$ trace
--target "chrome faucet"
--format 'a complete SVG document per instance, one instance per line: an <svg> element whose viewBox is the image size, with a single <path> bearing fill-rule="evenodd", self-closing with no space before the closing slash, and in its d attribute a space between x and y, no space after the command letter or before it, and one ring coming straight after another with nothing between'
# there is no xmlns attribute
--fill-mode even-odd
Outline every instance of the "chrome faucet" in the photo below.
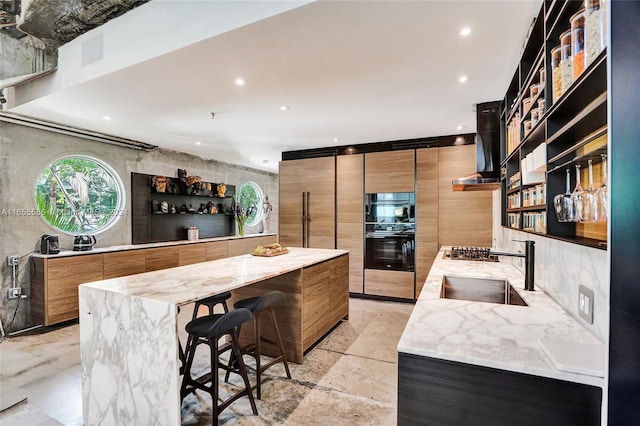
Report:
<svg viewBox="0 0 640 426"><path fill-rule="evenodd" d="M524 289L528 291L534 291L534 276L535 266L534 262L535 258L535 242L530 240L523 241L513 240L525 243L525 253L516 253L493 251L495 250L491 249L489 255L501 256L520 257L525 259L525 274Z"/></svg>

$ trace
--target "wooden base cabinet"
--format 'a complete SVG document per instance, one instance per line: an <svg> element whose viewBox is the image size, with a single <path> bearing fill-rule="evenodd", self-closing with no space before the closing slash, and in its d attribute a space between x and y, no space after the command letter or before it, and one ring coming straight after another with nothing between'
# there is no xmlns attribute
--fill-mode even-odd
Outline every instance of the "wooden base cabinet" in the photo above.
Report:
<svg viewBox="0 0 640 426"><path fill-rule="evenodd" d="M234 256L247 254L253 251L257 245L266 245L277 241L277 235L262 236L207 242L182 244L165 247L143 248L100 253L76 252L70 255L46 256L35 255L32 259L35 267L31 285L31 314L33 322L47 326L78 318L78 286L84 283L136 274Z"/></svg>
<svg viewBox="0 0 640 426"><path fill-rule="evenodd" d="M103 280L103 254L76 256L53 259L33 258L35 274L31 284L31 309L32 321L46 326L78 318L79 313L78 302L78 287L81 283Z"/></svg>
<svg viewBox="0 0 640 426"><path fill-rule="evenodd" d="M231 305L240 299L262 295L269 291L278 290L284 292L287 300L274 307L287 358L290 362L301 363L305 352L309 349L337 324L349 314L349 255L343 255L337 258L317 264L277 277L232 291ZM242 345L252 342L254 334L251 323L242 326L240 339ZM262 322L262 335L275 342L275 333L269 321ZM267 355L276 356L278 352L274 345L264 342L262 346L262 352Z"/></svg>

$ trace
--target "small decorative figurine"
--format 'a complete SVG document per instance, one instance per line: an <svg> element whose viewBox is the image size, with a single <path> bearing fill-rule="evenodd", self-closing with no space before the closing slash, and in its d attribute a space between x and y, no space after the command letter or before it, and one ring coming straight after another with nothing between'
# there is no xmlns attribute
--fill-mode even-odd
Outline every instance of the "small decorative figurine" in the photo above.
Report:
<svg viewBox="0 0 640 426"><path fill-rule="evenodd" d="M152 185L157 193L164 193L166 189L167 184L170 182L170 179L163 176L154 176L152 179Z"/></svg>
<svg viewBox="0 0 640 426"><path fill-rule="evenodd" d="M193 208L192 204L189 204L187 210L187 212L191 213L195 213L195 208Z"/></svg>
<svg viewBox="0 0 640 426"><path fill-rule="evenodd" d="M160 205L161 213L166 214L169 212L169 207L167 202L166 201L162 201Z"/></svg>
<svg viewBox="0 0 640 426"><path fill-rule="evenodd" d="M218 185L217 183L217 188L216 188L218 196L221 197L225 197L226 189L226 184L224 183L219 183Z"/></svg>
<svg viewBox="0 0 640 426"><path fill-rule="evenodd" d="M208 213L207 208L206 208L204 203L201 203L199 208L198 210L198 214L203 214Z"/></svg>
<svg viewBox="0 0 640 426"><path fill-rule="evenodd" d="M176 214L177 210L176 205L172 203L170 206L170 213L172 214Z"/></svg>
<svg viewBox="0 0 640 426"><path fill-rule="evenodd" d="M186 204L183 204L180 209L180 214L186 214L187 212L187 208Z"/></svg>
<svg viewBox="0 0 640 426"><path fill-rule="evenodd" d="M217 214L218 212L218 210L216 206L211 202L207 203L207 208L209 213L212 214Z"/></svg>
<svg viewBox="0 0 640 426"><path fill-rule="evenodd" d="M186 169L177 169L178 179L183 182L186 182L187 174L187 173Z"/></svg>

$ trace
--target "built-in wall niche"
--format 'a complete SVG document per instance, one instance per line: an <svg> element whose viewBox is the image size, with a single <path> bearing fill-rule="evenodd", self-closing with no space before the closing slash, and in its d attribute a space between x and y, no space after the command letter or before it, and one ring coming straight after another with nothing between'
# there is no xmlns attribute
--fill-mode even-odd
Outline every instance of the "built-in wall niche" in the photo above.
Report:
<svg viewBox="0 0 640 426"><path fill-rule="evenodd" d="M223 183L205 182L198 182L199 185L188 185L185 181L173 177L163 188L162 193L156 190L158 177L153 175L132 173L131 178L132 244L156 242L187 240L188 229L195 226L198 230L199 238L230 236L235 234L235 222L233 212L233 197L235 193L235 185L227 185L223 194L218 192L218 187Z"/></svg>

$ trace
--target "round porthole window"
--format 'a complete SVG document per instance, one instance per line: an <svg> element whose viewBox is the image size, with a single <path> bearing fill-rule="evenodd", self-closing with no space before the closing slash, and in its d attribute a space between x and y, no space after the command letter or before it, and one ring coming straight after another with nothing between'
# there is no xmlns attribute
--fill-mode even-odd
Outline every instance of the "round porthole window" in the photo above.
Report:
<svg viewBox="0 0 640 426"><path fill-rule="evenodd" d="M263 202L264 196L260 187L254 181L249 181L242 184L237 192L236 196L239 204L245 208L251 206L250 213L247 217L245 225L248 226L254 226L258 224L262 218L263 212L261 207Z"/></svg>
<svg viewBox="0 0 640 426"><path fill-rule="evenodd" d="M63 157L52 162L40 173L35 186L35 201L38 213L47 223L63 233L74 235L87 234L97 234L106 230L115 224L124 213L125 199L124 187L119 177L113 169L105 163L92 157L78 155Z"/></svg>

